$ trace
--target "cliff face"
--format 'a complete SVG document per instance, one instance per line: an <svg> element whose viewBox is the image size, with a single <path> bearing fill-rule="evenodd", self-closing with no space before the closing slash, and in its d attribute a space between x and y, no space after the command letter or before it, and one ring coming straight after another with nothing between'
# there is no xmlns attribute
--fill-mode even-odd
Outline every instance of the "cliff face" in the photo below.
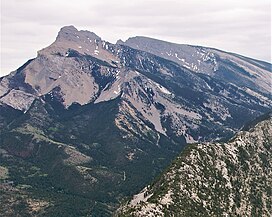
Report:
<svg viewBox="0 0 272 217"><path fill-rule="evenodd" d="M120 209L118 216L225 216L270 216L272 207L272 151L272 120L271 116L265 120L260 122L247 131L241 131L230 141L226 143L214 143L190 145L180 155L160 178L137 195L125 206Z"/></svg>

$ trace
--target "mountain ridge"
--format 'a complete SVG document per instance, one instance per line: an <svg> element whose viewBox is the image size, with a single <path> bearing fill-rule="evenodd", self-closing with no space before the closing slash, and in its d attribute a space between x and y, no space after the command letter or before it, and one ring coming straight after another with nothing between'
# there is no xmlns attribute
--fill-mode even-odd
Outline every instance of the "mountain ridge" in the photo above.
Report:
<svg viewBox="0 0 272 217"><path fill-rule="evenodd" d="M249 216L270 216L271 202L271 171L270 166L272 162L270 148L271 150L272 132L271 125L272 117L270 112L252 127L240 132L228 142L215 144L210 143L189 145L172 163L170 167L158 178L150 185L145 188L117 211L116 216L185 216L192 215L197 216L226 215Z"/></svg>
<svg viewBox="0 0 272 217"><path fill-rule="evenodd" d="M245 59L222 60L213 52L192 47L193 50L178 50L183 56L169 55L169 47L165 45L164 58L152 53L125 45L108 43L93 33L78 30L70 26L62 29L54 43L38 52L37 56L7 76L0 78L0 159L4 171L9 171L9 177L4 181L17 183L10 188L23 197L13 206L25 214L31 207L24 198L25 194L30 201L42 201L41 213L46 208L47 215L80 216L90 214L108 216L116 209L122 198L132 195L139 191L161 172L183 149L189 143L208 141L216 141L233 135L247 122L271 109L272 101L271 95L267 93L264 78L272 72L253 65ZM188 63L190 59L198 64L196 68ZM15 197L10 193L7 201ZM21 186L28 186L26 191ZM251 66L244 69L244 65ZM264 86L259 90L257 86ZM189 65L184 67L186 61ZM217 70L213 71L216 64ZM178 60L184 57L184 61Z"/></svg>

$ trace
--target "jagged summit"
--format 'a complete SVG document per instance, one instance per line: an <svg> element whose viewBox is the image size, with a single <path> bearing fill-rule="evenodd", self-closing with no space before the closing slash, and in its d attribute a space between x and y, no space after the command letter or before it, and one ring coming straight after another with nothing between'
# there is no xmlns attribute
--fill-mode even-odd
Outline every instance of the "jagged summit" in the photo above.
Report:
<svg viewBox="0 0 272 217"><path fill-rule="evenodd" d="M70 26L65 26L61 28L59 32L56 40L58 41L67 40L75 41L86 40L101 40L101 38L94 33L86 30L80 30L80 31L72 25Z"/></svg>
<svg viewBox="0 0 272 217"><path fill-rule="evenodd" d="M78 30L75 26L71 25L67 25L69 26L64 26L60 29L59 34L62 33L66 33L71 34L69 33L74 33L78 32Z"/></svg>
<svg viewBox="0 0 272 217"><path fill-rule="evenodd" d="M99 44L101 44L102 43L102 39L94 33L89 31L83 30L77 30L74 26L70 25L72 26L66 26L61 28L58 34L54 43L38 52L38 55L47 55L58 54L64 56L68 54L69 50L74 50L82 54L94 55L94 54L98 55L99 51ZM105 44L106 42L103 41Z"/></svg>

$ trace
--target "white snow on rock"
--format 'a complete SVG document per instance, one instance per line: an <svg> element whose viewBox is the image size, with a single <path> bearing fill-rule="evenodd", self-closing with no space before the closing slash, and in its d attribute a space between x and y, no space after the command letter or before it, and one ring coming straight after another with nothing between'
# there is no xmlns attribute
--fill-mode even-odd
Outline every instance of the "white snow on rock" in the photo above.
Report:
<svg viewBox="0 0 272 217"><path fill-rule="evenodd" d="M177 53L175 53L175 57L179 60L184 62L185 60L186 59L179 58Z"/></svg>
<svg viewBox="0 0 272 217"><path fill-rule="evenodd" d="M99 54L99 50L95 49L97 50L94 50L94 54L97 55Z"/></svg>
<svg viewBox="0 0 272 217"><path fill-rule="evenodd" d="M167 94L172 94L170 91L161 85L157 83L154 82L161 92Z"/></svg>

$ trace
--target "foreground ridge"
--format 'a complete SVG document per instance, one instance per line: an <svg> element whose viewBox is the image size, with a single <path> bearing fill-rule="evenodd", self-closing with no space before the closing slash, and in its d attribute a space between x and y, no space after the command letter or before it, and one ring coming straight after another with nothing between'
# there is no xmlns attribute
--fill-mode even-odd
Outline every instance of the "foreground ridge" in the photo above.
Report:
<svg viewBox="0 0 272 217"><path fill-rule="evenodd" d="M240 216L270 216L271 212L272 196L271 190L272 182L272 156L271 152L272 144L272 119L271 114L269 118L257 124L252 128L247 131L241 131L232 139L226 143L193 144L188 146L160 178L137 195L125 206L120 208L118 216L221 216L227 216L231 215Z"/></svg>

